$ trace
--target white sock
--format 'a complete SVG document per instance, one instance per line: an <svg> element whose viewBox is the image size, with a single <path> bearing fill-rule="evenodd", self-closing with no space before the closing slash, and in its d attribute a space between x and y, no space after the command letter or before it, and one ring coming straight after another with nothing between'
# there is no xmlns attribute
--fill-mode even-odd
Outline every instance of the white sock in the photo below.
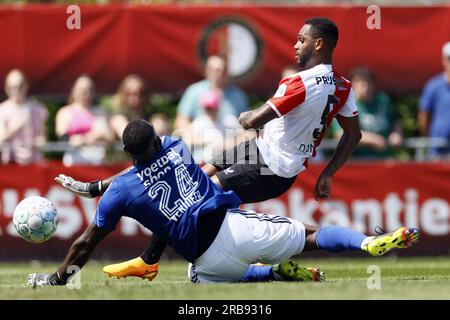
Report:
<svg viewBox="0 0 450 320"><path fill-rule="evenodd" d="M375 238L375 236L370 236L366 237L362 242L361 245L361 249L365 249L364 248L369 242Z"/></svg>

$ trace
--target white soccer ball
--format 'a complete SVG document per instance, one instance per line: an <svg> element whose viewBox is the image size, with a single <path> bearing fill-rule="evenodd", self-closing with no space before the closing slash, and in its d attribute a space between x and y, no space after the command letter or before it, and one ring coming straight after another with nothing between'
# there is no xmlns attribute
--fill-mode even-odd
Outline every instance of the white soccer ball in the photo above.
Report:
<svg viewBox="0 0 450 320"><path fill-rule="evenodd" d="M25 240L34 243L41 243L50 239L54 234L57 228L58 222L58 216L56 208L48 199L37 196L32 196L24 199L19 203L15 209L13 217L13 223L19 235Z"/></svg>

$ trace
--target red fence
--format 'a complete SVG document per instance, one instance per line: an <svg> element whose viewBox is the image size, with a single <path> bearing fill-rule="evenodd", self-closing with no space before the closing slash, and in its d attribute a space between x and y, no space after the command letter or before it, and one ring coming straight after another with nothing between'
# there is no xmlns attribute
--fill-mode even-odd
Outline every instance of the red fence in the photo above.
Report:
<svg viewBox="0 0 450 320"><path fill-rule="evenodd" d="M386 230L391 230L403 224L420 227L422 234L421 242L407 254L425 254L430 255L449 254L450 232L450 163L412 164L387 163L379 164L349 164L340 170L333 181L333 200L317 202L313 199L312 192L316 178L322 167L312 164L309 169L300 175L293 187L282 197L257 204L244 206L263 212L289 216L310 224L337 224L355 228L363 232L373 233L373 226L379 226ZM91 220L95 212L96 201L77 197L56 184L52 179L58 174L63 172L81 180L92 180L109 176L124 167L84 167L64 168L58 162L44 167L36 166L21 167L17 166L0 166L0 260L17 259L59 259L63 257L70 244ZM56 236L44 244L31 244L19 238L11 222L11 218L16 205L23 197L36 194L45 196L55 204L59 213L60 221ZM148 241L148 232L142 229L134 220L123 218L116 230L96 252L96 257L111 258L132 257L140 253Z"/></svg>
<svg viewBox="0 0 450 320"><path fill-rule="evenodd" d="M149 81L152 92L181 92L191 83L201 78L201 66L206 54L216 52L227 54L232 73L247 90L268 96L272 94L279 80L282 68L286 65L295 63L293 47L297 33L306 18L318 15L326 16L334 20L340 28L340 38L334 62L338 71L346 75L352 67L363 64L373 68L383 89L395 92L421 89L425 81L441 70L440 54L443 43L450 40L450 7L381 7L381 29L369 30L366 26L368 15L365 7L329 6L271 6L225 5L197 6L175 5L149 6L126 6L116 5L94 6L81 6L81 30L70 30L65 26L70 14L66 13L66 5L1 5L0 10L0 82L9 70L16 67L23 69L31 80L32 92L37 93L67 93L75 78L82 73L87 73L94 77L100 92L113 92L125 75L133 72L143 74Z"/></svg>

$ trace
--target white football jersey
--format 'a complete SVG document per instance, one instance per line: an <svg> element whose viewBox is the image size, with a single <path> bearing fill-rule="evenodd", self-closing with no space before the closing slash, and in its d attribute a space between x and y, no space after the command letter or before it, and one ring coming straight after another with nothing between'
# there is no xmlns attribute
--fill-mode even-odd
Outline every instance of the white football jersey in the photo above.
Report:
<svg viewBox="0 0 450 320"><path fill-rule="evenodd" d="M352 117L357 115L357 109L353 92L350 81L335 73L331 65L320 64L312 68L285 78L280 81L278 89L274 96L266 102L277 114L278 118L272 120L265 125L263 134L259 136L256 140L259 149L265 162L274 173L283 177L293 177L306 168L308 158L315 155L315 148L320 144L325 132L335 115L339 114L345 117Z"/></svg>

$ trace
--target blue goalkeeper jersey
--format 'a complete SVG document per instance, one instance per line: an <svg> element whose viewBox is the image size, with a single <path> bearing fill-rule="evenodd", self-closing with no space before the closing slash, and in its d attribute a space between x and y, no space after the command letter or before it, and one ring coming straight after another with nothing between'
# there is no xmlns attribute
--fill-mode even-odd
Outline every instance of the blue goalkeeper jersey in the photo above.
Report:
<svg viewBox="0 0 450 320"><path fill-rule="evenodd" d="M116 178L111 184L99 202L94 220L94 224L101 228L114 230L121 216L131 217L156 234L160 239L164 240L179 254L192 263L195 259L198 246L197 239L198 217L206 215L221 207L237 208L241 201L233 191L222 191L201 169L194 161L185 143L177 138L164 136L161 140L162 145L158 153L150 160L139 164L133 167L126 173Z"/></svg>

